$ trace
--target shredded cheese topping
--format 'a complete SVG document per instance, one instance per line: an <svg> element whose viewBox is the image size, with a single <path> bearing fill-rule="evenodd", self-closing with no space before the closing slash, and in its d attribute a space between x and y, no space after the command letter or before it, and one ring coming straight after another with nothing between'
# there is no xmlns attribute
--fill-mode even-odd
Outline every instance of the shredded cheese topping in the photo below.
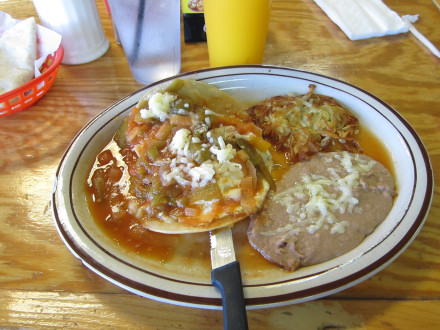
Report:
<svg viewBox="0 0 440 330"><path fill-rule="evenodd" d="M143 119L154 118L158 118L162 122L168 117L171 107L171 103L177 99L177 96L167 93L161 94L163 93L155 93L150 98L148 103L149 109L140 109L140 114Z"/></svg>
<svg viewBox="0 0 440 330"><path fill-rule="evenodd" d="M205 109L203 122L195 116L192 127L181 128L175 132L167 149L172 152L173 157L168 160L161 158L162 163L168 163L169 169L161 172L161 180L166 184L176 183L183 186L190 186L194 188L203 187L210 182L216 182L224 198L240 201L241 195L240 183L244 176L241 165L233 161L237 151L231 144L226 143L222 133L214 133L211 127L211 116L223 116L209 109ZM163 122L176 113L186 116L195 115L183 109L176 109L175 104L179 101L176 96L165 92L153 94L149 100L147 109L142 109L138 112L143 120L159 120ZM249 140L253 138L253 132L243 135L239 134L233 126L222 126L229 134ZM199 164L195 159L200 153L209 151L210 158ZM265 160L270 164L270 159L266 159L268 155L264 154ZM135 150L143 148L140 146L135 146ZM183 107L189 107L186 103Z"/></svg>
<svg viewBox="0 0 440 330"><path fill-rule="evenodd" d="M236 152L236 151L231 144L226 145L222 137L218 137L218 141L219 147L213 146L210 148L210 152L216 155L217 159L220 163L223 163L231 160L235 156Z"/></svg>
<svg viewBox="0 0 440 330"><path fill-rule="evenodd" d="M336 212L343 214L347 212L352 213L359 201L353 194L353 190L359 183L360 174L370 171L376 162L373 160L367 161L360 159L357 155L353 157L348 152L344 152L342 157L335 155L335 159L340 161L346 173L340 173L334 168L329 166L328 170L330 177L319 175L304 175L301 182L274 196L273 200L285 206L290 218L290 223L286 226L277 230L279 232L294 230L299 230L305 226L308 232L312 234L324 226L330 229L331 233L344 233L349 223L345 221L338 221ZM266 231L265 235L272 235L276 233Z"/></svg>

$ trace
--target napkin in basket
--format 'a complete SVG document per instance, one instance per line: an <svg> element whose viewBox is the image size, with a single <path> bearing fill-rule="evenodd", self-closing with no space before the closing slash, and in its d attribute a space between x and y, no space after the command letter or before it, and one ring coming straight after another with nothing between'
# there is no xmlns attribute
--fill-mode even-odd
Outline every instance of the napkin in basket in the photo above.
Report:
<svg viewBox="0 0 440 330"><path fill-rule="evenodd" d="M16 88L33 79L35 73L34 64L37 54L36 24L33 17L18 23L4 32L0 39L0 95Z"/></svg>
<svg viewBox="0 0 440 330"><path fill-rule="evenodd" d="M32 22L36 27L35 36L37 44L36 57L32 59L33 61L34 68L26 68L30 71L32 71L30 76L25 78L29 80L39 76L41 74L39 70L49 54L53 54L59 47L61 43L61 35L51 30L39 25L36 25L33 17L23 20L17 20L7 13L0 10L0 39L8 31L19 25L27 24ZM5 93L10 90L18 87L26 82L28 82L20 79L13 81L7 81L9 74L3 70L0 73L0 94ZM25 50L21 38L17 36L16 40L10 40L2 46L13 48L14 46L19 53L23 53ZM2 54L9 55L8 51L0 53L0 57ZM9 65L3 58L2 63L5 65ZM6 74L6 77L5 77L1 74ZM25 30L32 31L27 29Z"/></svg>
<svg viewBox="0 0 440 330"><path fill-rule="evenodd" d="M399 15L388 7L380 0L314 0L334 23L338 25L345 34L352 40L356 40L408 32L408 27Z"/></svg>

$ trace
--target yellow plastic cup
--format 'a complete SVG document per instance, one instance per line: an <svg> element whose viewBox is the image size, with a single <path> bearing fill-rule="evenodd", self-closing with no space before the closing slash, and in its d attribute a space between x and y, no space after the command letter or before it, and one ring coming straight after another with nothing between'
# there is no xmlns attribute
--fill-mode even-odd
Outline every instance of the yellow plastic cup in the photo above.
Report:
<svg viewBox="0 0 440 330"><path fill-rule="evenodd" d="M263 59L269 20L271 0L204 0L204 10L210 67L233 65L254 64L261 64Z"/></svg>

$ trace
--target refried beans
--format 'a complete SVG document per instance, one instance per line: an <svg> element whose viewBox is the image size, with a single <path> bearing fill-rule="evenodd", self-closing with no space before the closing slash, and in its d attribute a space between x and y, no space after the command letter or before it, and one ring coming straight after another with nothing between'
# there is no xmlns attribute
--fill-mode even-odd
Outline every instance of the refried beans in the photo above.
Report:
<svg viewBox="0 0 440 330"><path fill-rule="evenodd" d="M306 161L298 163L291 167L277 184L276 192L271 192L263 209L252 217L248 232L250 244L268 260L278 264L289 270L294 270L302 266L317 264L339 256L353 249L382 222L392 207L395 193L394 181L392 175L382 164L363 154L357 154L344 151L316 154Z"/></svg>

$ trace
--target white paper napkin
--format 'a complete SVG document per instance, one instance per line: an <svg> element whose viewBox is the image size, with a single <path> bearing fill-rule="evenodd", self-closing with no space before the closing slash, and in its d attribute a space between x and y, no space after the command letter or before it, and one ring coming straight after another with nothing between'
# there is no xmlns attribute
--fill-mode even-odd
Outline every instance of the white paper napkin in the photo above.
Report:
<svg viewBox="0 0 440 330"><path fill-rule="evenodd" d="M55 32L40 25L37 25L37 41L38 57L35 62L35 77L41 75L39 69L46 59L49 54L53 54L59 47L61 43L61 35ZM17 23L18 20L14 19L14 18L6 12L0 11L0 36L8 29Z"/></svg>
<svg viewBox="0 0 440 330"><path fill-rule="evenodd" d="M346 35L352 40L356 40L408 32L408 27L399 15L388 7L380 0L314 0L335 24L337 24Z"/></svg>

